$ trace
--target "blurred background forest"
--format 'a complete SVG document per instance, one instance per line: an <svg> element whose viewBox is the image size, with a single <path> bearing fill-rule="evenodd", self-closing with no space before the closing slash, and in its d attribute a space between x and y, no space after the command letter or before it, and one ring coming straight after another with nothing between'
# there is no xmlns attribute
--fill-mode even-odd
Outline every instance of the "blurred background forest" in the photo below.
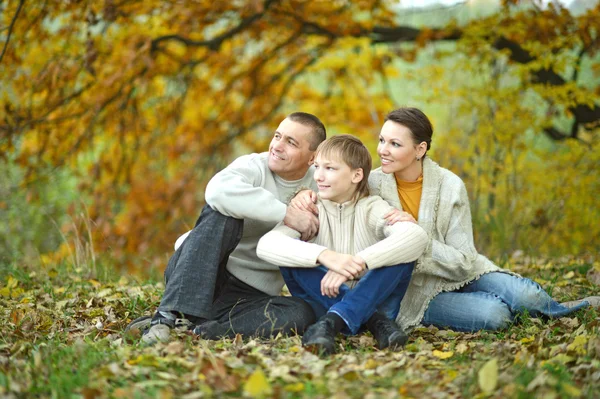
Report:
<svg viewBox="0 0 600 399"><path fill-rule="evenodd" d="M435 123L431 157L464 178L471 200L477 249L496 259L516 252L547 256L598 254L600 239L600 150L600 3L592 0L561 1L473 0L444 6L406 7L412 3L375 0L342 1L262 0L176 2L156 0L52 1L6 0L0 3L0 266L90 262L142 274L164 268L176 238L192 227L204 202L203 190L210 176L241 154L266 150L273 131L284 115L297 110L315 113L324 121L330 134L348 133L360 136L371 149L377 166L376 140L384 114L399 105L420 107Z"/></svg>

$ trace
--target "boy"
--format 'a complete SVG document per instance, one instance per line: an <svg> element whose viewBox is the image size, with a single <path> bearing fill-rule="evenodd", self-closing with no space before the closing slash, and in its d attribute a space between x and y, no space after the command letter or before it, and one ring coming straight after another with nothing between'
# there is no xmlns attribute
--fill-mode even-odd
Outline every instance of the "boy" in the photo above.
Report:
<svg viewBox="0 0 600 399"><path fill-rule="evenodd" d="M369 152L359 139L350 135L338 135L320 144L316 152L314 179L319 187L319 233L309 242L300 241L300 233L281 223L259 240L256 253L260 258L279 266L284 279L292 295L302 298L312 306L319 320L307 330L303 337L303 345L326 354L334 352L336 334L341 331L355 335L364 323L377 339L379 348L402 346L406 342L407 336L394 322L402 298L407 288L415 261L424 251L429 239L425 231L415 223L401 222L388 226L383 216L393 208L379 196L368 196L368 178L371 168L371 158ZM361 273L357 281L349 281L357 272Z"/></svg>

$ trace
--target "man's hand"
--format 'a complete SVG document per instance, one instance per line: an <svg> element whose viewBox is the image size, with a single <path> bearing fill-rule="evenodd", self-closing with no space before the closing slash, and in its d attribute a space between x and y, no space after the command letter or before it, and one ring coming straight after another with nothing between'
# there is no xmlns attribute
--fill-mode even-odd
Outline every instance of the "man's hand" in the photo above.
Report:
<svg viewBox="0 0 600 399"><path fill-rule="evenodd" d="M303 241L307 241L313 238L317 234L319 226L318 218L310 212L300 210L294 207L288 206L284 220L283 219L285 225L301 233L301 238Z"/></svg>
<svg viewBox="0 0 600 399"><path fill-rule="evenodd" d="M318 216L318 209L316 205L317 199L317 194L311 190L307 189L299 192L290 200L289 206L293 207L297 209L310 212Z"/></svg>
<svg viewBox="0 0 600 399"><path fill-rule="evenodd" d="M316 261L329 269L349 279L352 279L361 273L366 267L365 261L359 257L346 254L342 254L328 249L320 253Z"/></svg>
<svg viewBox="0 0 600 399"><path fill-rule="evenodd" d="M406 221L411 222L417 224L417 222L411 214L407 212L396 209L393 209L384 215L384 220L385 219L388 225L392 225L398 222L402 222Z"/></svg>
<svg viewBox="0 0 600 399"><path fill-rule="evenodd" d="M346 277L331 270L328 271L321 281L321 294L328 297L333 298L337 297L339 294L339 288L342 284L348 280Z"/></svg>

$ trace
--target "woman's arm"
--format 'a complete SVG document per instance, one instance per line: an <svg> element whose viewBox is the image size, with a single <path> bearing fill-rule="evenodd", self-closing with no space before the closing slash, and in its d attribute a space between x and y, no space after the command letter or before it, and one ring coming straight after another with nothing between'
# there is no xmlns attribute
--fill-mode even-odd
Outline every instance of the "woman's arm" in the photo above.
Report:
<svg viewBox="0 0 600 399"><path fill-rule="evenodd" d="M471 215L467 192L464 184L459 178L454 193L445 192L443 186L441 197L451 204L440 204L438 208L437 223L435 228L439 234L443 235L443 240L432 238L422 258L421 267L426 268L426 272L452 281L462 281L471 276L473 266L478 254L474 246Z"/></svg>

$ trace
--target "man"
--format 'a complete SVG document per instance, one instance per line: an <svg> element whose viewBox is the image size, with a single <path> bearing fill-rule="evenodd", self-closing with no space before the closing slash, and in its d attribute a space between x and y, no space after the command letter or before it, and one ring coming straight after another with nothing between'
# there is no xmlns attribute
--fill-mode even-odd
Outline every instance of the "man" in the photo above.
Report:
<svg viewBox="0 0 600 399"><path fill-rule="evenodd" d="M233 336L237 333L248 335L263 336L294 331L301 332L316 320L310 305L298 298L278 296L284 283L278 268L257 258L256 245L261 236L283 220L285 224L301 232L303 239L310 239L318 229L318 219L311 213L286 206L287 200L300 188L315 188L312 165L315 150L326 137L325 127L315 115L296 111L284 119L275 132L267 153L245 155L239 158L212 178L206 187L205 198L207 202L193 230L178 239L175 253L169 261L165 274L165 292L158 310L153 317L143 317L133 321L127 328L147 329L141 339L147 343L168 340L171 329L177 324L195 327L194 332L207 339L215 339L222 336Z"/></svg>

